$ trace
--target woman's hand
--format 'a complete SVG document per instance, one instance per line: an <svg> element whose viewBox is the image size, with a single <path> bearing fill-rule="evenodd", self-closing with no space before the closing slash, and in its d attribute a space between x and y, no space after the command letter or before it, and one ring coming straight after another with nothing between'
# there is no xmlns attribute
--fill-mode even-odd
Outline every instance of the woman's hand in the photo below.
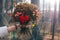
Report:
<svg viewBox="0 0 60 40"><path fill-rule="evenodd" d="M9 27L7 28L9 32L12 31L13 31L20 28L20 25L18 24L14 25L7 26Z"/></svg>
<svg viewBox="0 0 60 40"><path fill-rule="evenodd" d="M16 29L15 26L16 25L11 25L13 26L9 26L7 29L9 32L14 31Z"/></svg>

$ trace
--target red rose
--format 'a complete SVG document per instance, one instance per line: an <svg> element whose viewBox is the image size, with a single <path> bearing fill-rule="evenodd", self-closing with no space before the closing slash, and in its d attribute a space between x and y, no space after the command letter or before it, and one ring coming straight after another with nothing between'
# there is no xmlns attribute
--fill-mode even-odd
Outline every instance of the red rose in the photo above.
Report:
<svg viewBox="0 0 60 40"><path fill-rule="evenodd" d="M20 16L20 21L23 25L25 21L25 17L24 16Z"/></svg>
<svg viewBox="0 0 60 40"><path fill-rule="evenodd" d="M27 16L22 16L24 15L20 16L20 21L23 25L24 23L24 22L29 20L29 16L25 15Z"/></svg>

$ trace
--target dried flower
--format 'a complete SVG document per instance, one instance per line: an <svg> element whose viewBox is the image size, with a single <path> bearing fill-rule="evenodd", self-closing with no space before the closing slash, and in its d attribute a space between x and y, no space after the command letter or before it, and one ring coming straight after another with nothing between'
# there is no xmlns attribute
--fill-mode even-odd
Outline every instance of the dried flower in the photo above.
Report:
<svg viewBox="0 0 60 40"><path fill-rule="evenodd" d="M13 14L13 17L16 23L16 19L21 20L18 22L20 22L24 23L26 19L27 21L30 20L30 22L32 18L33 21L36 21L37 16L39 16L39 12L40 13L36 5L27 3L20 3L20 4L16 6ZM18 16L20 18L15 17ZM22 15L23 15L23 16L22 17ZM27 16L26 17L26 15L27 15ZM30 18L30 19L29 20L29 18Z"/></svg>

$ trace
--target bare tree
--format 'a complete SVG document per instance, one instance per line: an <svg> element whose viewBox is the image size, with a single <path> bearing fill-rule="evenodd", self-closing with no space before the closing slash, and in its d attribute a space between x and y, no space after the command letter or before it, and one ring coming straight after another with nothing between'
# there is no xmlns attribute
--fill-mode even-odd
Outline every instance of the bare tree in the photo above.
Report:
<svg viewBox="0 0 60 40"><path fill-rule="evenodd" d="M56 13L57 3L55 1L54 9L54 13L53 20L52 31L52 40L54 40L54 35L55 31L56 19Z"/></svg>
<svg viewBox="0 0 60 40"><path fill-rule="evenodd" d="M59 1L59 8L58 19L59 25L60 23L60 0Z"/></svg>

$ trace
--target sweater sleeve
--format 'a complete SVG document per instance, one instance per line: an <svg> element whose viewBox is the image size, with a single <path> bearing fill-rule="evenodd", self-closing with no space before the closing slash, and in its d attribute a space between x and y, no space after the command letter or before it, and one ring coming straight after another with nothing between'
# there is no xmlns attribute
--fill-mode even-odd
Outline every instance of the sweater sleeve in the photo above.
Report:
<svg viewBox="0 0 60 40"><path fill-rule="evenodd" d="M0 37L4 37L8 35L8 33L7 26L2 26L4 27L0 27Z"/></svg>

